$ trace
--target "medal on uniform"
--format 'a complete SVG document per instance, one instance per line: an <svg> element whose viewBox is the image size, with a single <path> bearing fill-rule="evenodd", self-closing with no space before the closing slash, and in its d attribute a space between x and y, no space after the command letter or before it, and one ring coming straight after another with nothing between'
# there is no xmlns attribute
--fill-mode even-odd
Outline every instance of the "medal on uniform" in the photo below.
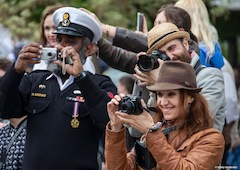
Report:
<svg viewBox="0 0 240 170"><path fill-rule="evenodd" d="M80 123L78 119L77 120L78 114L76 117L75 115L71 121L71 124L72 128L78 128Z"/></svg>
<svg viewBox="0 0 240 170"><path fill-rule="evenodd" d="M78 128L80 124L80 121L76 118L78 118L78 110L79 102L75 101L77 102L74 102L74 111L72 115L72 117L71 124L72 128Z"/></svg>

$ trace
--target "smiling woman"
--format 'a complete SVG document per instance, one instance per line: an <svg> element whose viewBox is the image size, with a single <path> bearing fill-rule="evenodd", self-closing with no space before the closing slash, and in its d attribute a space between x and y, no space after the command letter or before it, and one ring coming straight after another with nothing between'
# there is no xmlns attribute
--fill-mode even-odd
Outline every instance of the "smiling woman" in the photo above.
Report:
<svg viewBox="0 0 240 170"><path fill-rule="evenodd" d="M163 116L166 121L176 120L179 116L180 115L179 111L180 111L179 109L181 105L180 100L180 90L171 90L169 91L161 91L157 92L157 101L158 105L162 112Z"/></svg>
<svg viewBox="0 0 240 170"><path fill-rule="evenodd" d="M63 7L63 5L53 5L55 6L50 6L44 9L42 16L41 27L40 38L40 42L43 46L48 47L54 47L56 44L56 35L52 33L55 29L55 27L54 25L52 16L55 10L60 9L58 8Z"/></svg>
<svg viewBox="0 0 240 170"><path fill-rule="evenodd" d="M162 169L167 170L177 169L181 170L186 169L203 169L207 170L212 169L216 166L220 165L224 149L224 139L222 134L217 130L213 128L213 118L211 117L207 102L204 97L200 94L201 88L198 88L196 82L196 76L193 68L189 63L170 61L164 61L161 67L156 84L146 87L151 91L157 94L157 111L151 115L147 111L146 105L142 99L143 112L140 114L127 114L118 110L119 103L125 95L121 94L115 96L108 104L108 112L110 120L106 128L106 140L105 153L107 169L134 170L137 165L139 168L148 169L155 168L158 170ZM125 130L124 123L134 128L143 134L139 142L137 141L134 148L128 153L125 147ZM149 164L146 160L156 163ZM151 154L144 154L142 153L150 153ZM116 160L119 163L115 164Z"/></svg>

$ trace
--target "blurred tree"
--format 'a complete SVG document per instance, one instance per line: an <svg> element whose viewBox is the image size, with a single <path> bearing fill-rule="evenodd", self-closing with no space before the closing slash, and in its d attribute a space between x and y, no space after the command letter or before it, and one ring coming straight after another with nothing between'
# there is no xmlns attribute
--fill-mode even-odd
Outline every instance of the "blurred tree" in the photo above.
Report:
<svg viewBox="0 0 240 170"><path fill-rule="evenodd" d="M95 13L99 17L102 22L135 30L136 26L136 13L139 11L144 13L147 19L149 28L151 28L154 20L156 11L164 4L177 2L174 0L121 0L123 1L115 0L56 0L40 0L42 1L34 0L0 0L0 23L11 31L13 36L19 38L26 38L32 40L38 40L40 30L39 25L41 17L42 12L46 6L55 4L60 3L70 6L77 7L84 7ZM225 11L216 13L221 16ZM204 0L209 4L210 0ZM213 7L212 10L217 9L217 7Z"/></svg>
<svg viewBox="0 0 240 170"><path fill-rule="evenodd" d="M47 1L25 0L24 1L18 0L0 0L0 22L1 24L9 29L14 37L16 37L20 39L25 38L31 38L36 39L37 36L40 29L39 30L39 25L41 13L42 11L45 7L47 3ZM48 4L53 4L56 3L52 0L48 0Z"/></svg>
<svg viewBox="0 0 240 170"><path fill-rule="evenodd" d="M148 23L148 29L152 28L156 11L164 4L175 3L177 0L104 0L31 0L0 0L0 25L8 28L13 36L16 40L28 39L34 41L38 41L39 38L40 28L39 26L42 12L46 6L55 4L60 3L67 6L79 7L83 7L89 10L94 12L103 23L105 23L116 26L123 27L133 30L136 30L137 12L141 12L144 13ZM214 0L203 0L208 8L211 20L213 24L217 29L220 37L220 42L226 39L228 43L228 47L235 47L232 49L228 48L229 52L224 52L226 56L232 57L231 61L237 66L237 42L236 35L240 35L240 29L236 29L240 27L240 22L236 22L239 20L239 11L236 12L230 11L223 6L217 6L213 4Z"/></svg>

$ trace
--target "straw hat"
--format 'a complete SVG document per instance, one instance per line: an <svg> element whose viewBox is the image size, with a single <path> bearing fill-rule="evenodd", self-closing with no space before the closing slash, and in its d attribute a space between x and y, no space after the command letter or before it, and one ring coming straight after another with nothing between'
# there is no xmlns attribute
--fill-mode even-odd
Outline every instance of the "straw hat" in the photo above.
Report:
<svg viewBox="0 0 240 170"><path fill-rule="evenodd" d="M157 81L154 85L148 86L147 87L148 90L152 91L169 90L184 89L189 90L195 92L200 92L201 90L201 88L197 88L196 81L196 77L195 72L193 68L190 64L184 62L170 61L164 61L161 67Z"/></svg>
<svg viewBox="0 0 240 170"><path fill-rule="evenodd" d="M183 38L187 38L188 41L190 37L188 32L184 31L180 31L178 27L175 25L171 23L166 22L155 26L148 32L148 49L147 53L150 54L153 50L157 50L162 46L168 42L175 39Z"/></svg>

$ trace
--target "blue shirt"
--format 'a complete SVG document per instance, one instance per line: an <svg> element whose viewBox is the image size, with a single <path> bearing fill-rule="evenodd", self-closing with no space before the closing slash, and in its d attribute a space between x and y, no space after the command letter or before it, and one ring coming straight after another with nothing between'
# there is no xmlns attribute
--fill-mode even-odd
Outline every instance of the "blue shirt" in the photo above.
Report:
<svg viewBox="0 0 240 170"><path fill-rule="evenodd" d="M215 43L215 45L214 52L212 56L208 56L209 48L206 46L207 45L201 42L199 42L200 55L200 59L201 63L207 67L214 67L220 69L223 67L224 63L223 58L220 47L218 43Z"/></svg>

